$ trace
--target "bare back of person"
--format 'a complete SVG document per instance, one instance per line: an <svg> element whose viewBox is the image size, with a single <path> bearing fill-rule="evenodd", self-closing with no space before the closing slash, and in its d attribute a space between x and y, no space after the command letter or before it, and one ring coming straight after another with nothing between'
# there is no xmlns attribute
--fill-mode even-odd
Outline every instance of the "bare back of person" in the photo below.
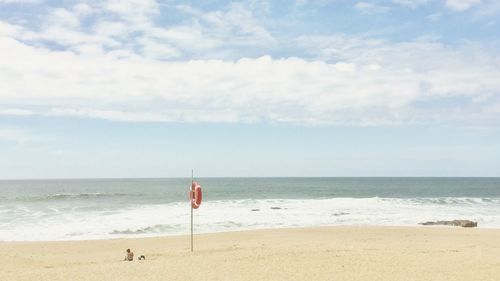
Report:
<svg viewBox="0 0 500 281"><path fill-rule="evenodd" d="M126 258L125 256L124 261L133 261L134 253L129 249L127 249L126 253L127 252Z"/></svg>

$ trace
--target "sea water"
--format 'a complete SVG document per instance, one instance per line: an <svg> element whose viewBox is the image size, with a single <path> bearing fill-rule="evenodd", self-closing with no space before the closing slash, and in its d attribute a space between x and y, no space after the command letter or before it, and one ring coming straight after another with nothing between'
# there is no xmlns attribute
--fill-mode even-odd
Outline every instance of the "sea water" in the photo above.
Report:
<svg viewBox="0 0 500 281"><path fill-rule="evenodd" d="M203 190L203 201L201 207L194 211L195 233L204 233L269 228L350 225L417 226L422 222L440 220L467 219L477 221L480 228L500 228L500 178L198 178ZM0 241L72 240L173 235L190 234L190 206L187 193L192 180L188 178L170 178L166 179L109 179L0 181Z"/></svg>

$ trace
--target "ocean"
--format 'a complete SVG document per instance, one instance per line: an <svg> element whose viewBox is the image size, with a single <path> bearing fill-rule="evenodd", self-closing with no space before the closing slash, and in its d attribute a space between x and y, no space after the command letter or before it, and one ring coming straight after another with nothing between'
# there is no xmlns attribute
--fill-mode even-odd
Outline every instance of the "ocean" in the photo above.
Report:
<svg viewBox="0 0 500 281"><path fill-rule="evenodd" d="M200 208L194 211L194 233L204 233L271 228L349 225L417 226L424 221L467 219L477 221L480 228L500 228L500 178L197 178L203 189L203 201ZM177 235L190 234L190 206L187 193L191 183L191 178L167 178L163 179L82 179L60 180L18 180L0 181L0 241L31 241L76 240Z"/></svg>

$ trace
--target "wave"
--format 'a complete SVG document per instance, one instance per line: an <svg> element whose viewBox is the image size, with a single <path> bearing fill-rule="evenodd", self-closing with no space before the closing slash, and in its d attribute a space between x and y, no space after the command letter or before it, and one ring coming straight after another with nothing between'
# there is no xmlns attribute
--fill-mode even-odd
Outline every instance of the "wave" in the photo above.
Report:
<svg viewBox="0 0 500 281"><path fill-rule="evenodd" d="M389 201L393 201L397 202L415 204L426 204L449 205L472 205L476 204L480 205L489 204L500 204L500 198L494 198L464 197L428 197L406 198L381 198L375 197L381 200Z"/></svg>
<svg viewBox="0 0 500 281"><path fill-rule="evenodd" d="M333 225L393 225L419 226L421 222L443 220L470 219L478 222L479 227L490 228L500 228L500 198L472 198L458 197L426 198L385 198L373 197L369 198L292 199L259 199L213 200L204 201L199 209L195 210L195 226L197 233L204 233L269 228L322 226ZM189 234L190 209L187 201L159 204L135 204L121 205L118 209L108 210L104 208L78 209L76 201L67 201L66 206L75 206L76 210L65 208L54 211L47 210L47 204L42 204L44 213L40 214L41 208L34 204L16 213L0 213L0 240L68 240L169 235ZM52 194L59 197L79 195L83 198L105 196L110 194L83 193L86 195L76 194Z"/></svg>
<svg viewBox="0 0 500 281"><path fill-rule="evenodd" d="M86 198L105 197L112 197L123 196L127 196L127 194L123 193L110 193L112 194L106 193L101 193L97 192L95 193L80 193L76 194L72 193L60 193L49 195L48 195L44 198L54 199L75 198Z"/></svg>
<svg viewBox="0 0 500 281"><path fill-rule="evenodd" d="M137 194L115 193L104 193L96 192L94 193L59 193L44 195L21 196L10 198L4 198L13 201L37 201L52 200L75 199L91 199L107 197L114 197L137 196L142 196L142 194Z"/></svg>
<svg viewBox="0 0 500 281"><path fill-rule="evenodd" d="M155 225L142 228L134 229L114 230L108 233L111 235L124 235L122 234L129 235L145 234L152 233L164 233L176 228L180 227L180 225L156 224L158 225Z"/></svg>

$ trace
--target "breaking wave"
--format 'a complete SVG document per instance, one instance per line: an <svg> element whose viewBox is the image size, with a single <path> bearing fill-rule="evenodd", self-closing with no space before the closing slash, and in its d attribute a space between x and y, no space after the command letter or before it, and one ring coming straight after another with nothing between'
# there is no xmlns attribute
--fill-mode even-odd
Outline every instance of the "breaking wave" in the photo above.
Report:
<svg viewBox="0 0 500 281"><path fill-rule="evenodd" d="M55 200L74 199L89 199L109 197L120 197L131 196L131 194L121 193L104 193L97 192L93 193L58 193L46 195L40 195L22 196L10 198L2 198L7 199L26 202L33 201ZM136 194L133 195L137 196Z"/></svg>
<svg viewBox="0 0 500 281"><path fill-rule="evenodd" d="M481 228L500 228L500 198L458 198L454 197L426 198L385 198L373 197L369 198L292 199L249 199L205 201L199 209L195 210L195 228L197 233L205 233L270 228L351 225L419 226L420 222L443 220L466 219L477 221ZM134 205L119 209L58 209L48 208L43 210L19 206L19 213L0 213L5 218L0 221L0 240L68 240L175 235L184 235L189 233L190 211L188 201L162 204L150 204ZM81 198L106 196L106 194L77 194ZM68 196L68 194L60 194L56 196Z"/></svg>

